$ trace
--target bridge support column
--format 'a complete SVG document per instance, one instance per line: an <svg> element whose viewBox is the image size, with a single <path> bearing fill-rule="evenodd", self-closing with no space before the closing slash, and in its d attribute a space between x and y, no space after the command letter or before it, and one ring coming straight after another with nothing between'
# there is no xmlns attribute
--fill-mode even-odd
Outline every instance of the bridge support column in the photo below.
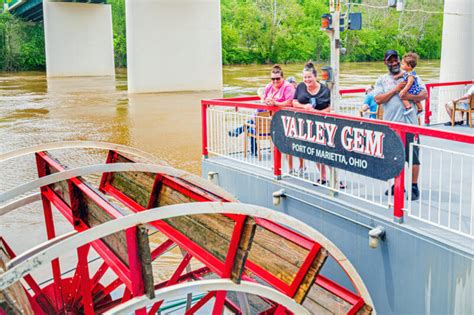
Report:
<svg viewBox="0 0 474 315"><path fill-rule="evenodd" d="M99 4L53 2L49 0L43 0L46 62L47 77L70 76L111 76L115 75L111 9L111 5Z"/></svg>
<svg viewBox="0 0 474 315"><path fill-rule="evenodd" d="M222 90L221 26L220 21L220 0L183 0L179 1L159 0L126 0L126 6L128 89L130 93L206 90Z"/></svg>
<svg viewBox="0 0 474 315"><path fill-rule="evenodd" d="M473 57L474 20L472 14L474 11L474 4L472 0L452 0L450 1L445 1L444 8L443 33L442 42L440 73L440 82L472 80L473 78L474 69L472 55Z"/></svg>

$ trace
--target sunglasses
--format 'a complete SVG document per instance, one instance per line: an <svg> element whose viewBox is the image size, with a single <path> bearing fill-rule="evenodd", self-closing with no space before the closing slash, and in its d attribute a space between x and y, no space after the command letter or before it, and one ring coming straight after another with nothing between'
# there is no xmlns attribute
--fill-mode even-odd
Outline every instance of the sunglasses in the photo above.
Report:
<svg viewBox="0 0 474 315"><path fill-rule="evenodd" d="M271 78L272 81L280 81L281 79L281 77L277 77L279 78Z"/></svg>

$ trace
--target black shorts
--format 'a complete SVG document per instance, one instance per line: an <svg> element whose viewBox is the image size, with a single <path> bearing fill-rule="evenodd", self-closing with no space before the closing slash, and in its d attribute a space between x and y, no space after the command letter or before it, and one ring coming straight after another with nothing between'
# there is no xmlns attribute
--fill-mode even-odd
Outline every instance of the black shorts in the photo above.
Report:
<svg viewBox="0 0 474 315"><path fill-rule="evenodd" d="M406 162L409 162L409 145L414 142L414 134L406 134L405 154L405 158ZM419 146L414 145L413 148L413 165L420 165L419 154ZM417 143L420 143L419 137Z"/></svg>

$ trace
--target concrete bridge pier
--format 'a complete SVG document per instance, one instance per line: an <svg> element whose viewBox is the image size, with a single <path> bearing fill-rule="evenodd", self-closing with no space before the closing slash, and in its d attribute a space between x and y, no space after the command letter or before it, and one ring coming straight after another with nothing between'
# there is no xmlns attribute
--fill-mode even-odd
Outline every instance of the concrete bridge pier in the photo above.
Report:
<svg viewBox="0 0 474 315"><path fill-rule="evenodd" d="M182 0L178 1L162 0L126 0L127 56L128 80L128 92L135 93L204 90L222 90L222 81L220 13L220 0Z"/></svg>
<svg viewBox="0 0 474 315"><path fill-rule="evenodd" d="M43 0L46 61L47 77L76 76L111 76L115 75L113 40L111 6L104 4L54 2L50 0Z"/></svg>
<svg viewBox="0 0 474 315"><path fill-rule="evenodd" d="M474 38L474 2L471 0L452 0L450 1L445 1L444 8L444 12L442 44L440 72L440 82L472 80L474 72L473 60L474 46L473 40Z"/></svg>

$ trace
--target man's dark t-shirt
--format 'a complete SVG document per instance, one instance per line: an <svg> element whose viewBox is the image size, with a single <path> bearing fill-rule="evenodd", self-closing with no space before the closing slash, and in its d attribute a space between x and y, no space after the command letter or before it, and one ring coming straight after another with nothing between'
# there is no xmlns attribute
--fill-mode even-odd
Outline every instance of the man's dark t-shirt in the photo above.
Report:
<svg viewBox="0 0 474 315"><path fill-rule="evenodd" d="M299 103L304 104L311 104L313 108L318 110L322 110L330 106L330 90L324 85L322 83L320 89L317 94L313 95L308 92L306 84L303 82L297 85L297 87L295 92L294 99L297 99Z"/></svg>

